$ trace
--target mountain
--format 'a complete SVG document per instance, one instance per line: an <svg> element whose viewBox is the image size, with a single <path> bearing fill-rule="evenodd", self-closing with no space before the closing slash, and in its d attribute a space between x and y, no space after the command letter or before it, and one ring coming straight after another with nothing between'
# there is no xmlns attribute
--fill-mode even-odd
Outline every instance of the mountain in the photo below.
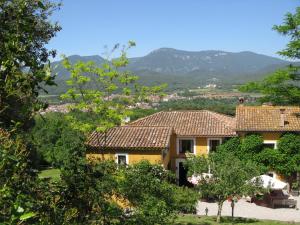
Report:
<svg viewBox="0 0 300 225"><path fill-rule="evenodd" d="M168 48L163 48L156 50L143 57L135 58L131 59L132 62L129 68L134 70L138 70L142 69L167 74L172 74L177 75L191 73L221 73L225 74L250 73L256 73L268 66L285 63L285 61L280 59L251 52L242 52L236 53L221 51L198 51L200 52L185 51Z"/></svg>
<svg viewBox="0 0 300 225"><path fill-rule="evenodd" d="M268 73L272 72L277 69L290 64L290 62L281 59L247 51L239 52L238 53L212 50L204 51L186 51L169 48L161 48L151 52L147 55L142 57L129 58L130 63L126 69L133 71L136 75L140 76L141 83L151 85L165 82L169 83L170 89L178 88L197 87L206 84L213 78L221 83L232 84L242 83L248 81L260 79ZM55 72L58 74L57 81L61 87L70 74L61 66L61 61L52 63ZM91 56L87 56L71 55L68 59L73 63L79 60L84 61L95 61L99 66L105 61L102 57L97 55Z"/></svg>

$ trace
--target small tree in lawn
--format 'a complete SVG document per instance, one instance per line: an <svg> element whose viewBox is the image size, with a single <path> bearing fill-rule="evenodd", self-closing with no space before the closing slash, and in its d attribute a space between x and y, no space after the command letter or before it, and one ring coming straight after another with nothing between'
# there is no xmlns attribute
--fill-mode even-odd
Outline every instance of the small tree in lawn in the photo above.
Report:
<svg viewBox="0 0 300 225"><path fill-rule="evenodd" d="M217 222L220 222L221 218L221 214L223 203L229 198L239 198L243 196L250 196L257 192L260 187L260 182L249 182L252 178L259 175L259 173L255 165L251 162L244 162L240 161L237 157L230 153L225 151L220 151L211 154L207 157L203 156L196 156L192 157L187 160L185 165L188 169L188 176L197 175L203 176L199 181L195 187L200 191L203 196L208 196L212 197L216 200L218 205ZM208 168L210 169L211 177L206 177L203 174L208 172Z"/></svg>

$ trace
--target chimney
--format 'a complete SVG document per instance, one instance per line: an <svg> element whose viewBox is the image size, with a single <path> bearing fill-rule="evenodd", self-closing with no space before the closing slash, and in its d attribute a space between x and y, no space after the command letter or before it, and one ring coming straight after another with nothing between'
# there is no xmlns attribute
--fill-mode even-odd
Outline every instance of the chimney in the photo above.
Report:
<svg viewBox="0 0 300 225"><path fill-rule="evenodd" d="M244 97L239 97L239 103L241 106L242 104L243 106L244 100L245 102Z"/></svg>
<svg viewBox="0 0 300 225"><path fill-rule="evenodd" d="M282 108L280 110L280 127L284 127L285 123L285 110L286 109Z"/></svg>

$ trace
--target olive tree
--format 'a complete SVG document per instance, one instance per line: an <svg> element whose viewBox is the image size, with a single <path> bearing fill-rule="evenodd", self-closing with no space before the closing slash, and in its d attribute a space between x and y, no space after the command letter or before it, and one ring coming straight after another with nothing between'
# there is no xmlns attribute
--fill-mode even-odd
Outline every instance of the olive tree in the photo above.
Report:
<svg viewBox="0 0 300 225"><path fill-rule="evenodd" d="M219 151L218 152L209 154L209 156L193 156L186 161L185 166L187 167L189 176L200 176L199 180L195 186L196 189L199 190L202 195L215 199L218 205L217 222L220 222L223 203L229 198L239 198L243 196L250 196L257 192L260 188L260 182L250 182L251 179L259 175L256 165L250 161L247 162L239 160L233 153ZM209 172L212 174L207 174Z"/></svg>

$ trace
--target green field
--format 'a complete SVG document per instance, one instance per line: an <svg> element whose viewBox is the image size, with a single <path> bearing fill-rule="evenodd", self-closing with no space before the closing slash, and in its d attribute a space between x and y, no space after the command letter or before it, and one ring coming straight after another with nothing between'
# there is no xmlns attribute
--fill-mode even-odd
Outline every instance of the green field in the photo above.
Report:
<svg viewBox="0 0 300 225"><path fill-rule="evenodd" d="M175 220L175 224L178 225L215 225L219 224L216 221L216 217L200 216L186 214L188 215L181 215ZM234 218L234 219L233 223L230 217L222 217L222 223L220 223L226 225L235 224L240 225L244 224L255 225L280 225L293 224L297 224L299 225L300 223L283 222L266 220L247 219L245 218Z"/></svg>

